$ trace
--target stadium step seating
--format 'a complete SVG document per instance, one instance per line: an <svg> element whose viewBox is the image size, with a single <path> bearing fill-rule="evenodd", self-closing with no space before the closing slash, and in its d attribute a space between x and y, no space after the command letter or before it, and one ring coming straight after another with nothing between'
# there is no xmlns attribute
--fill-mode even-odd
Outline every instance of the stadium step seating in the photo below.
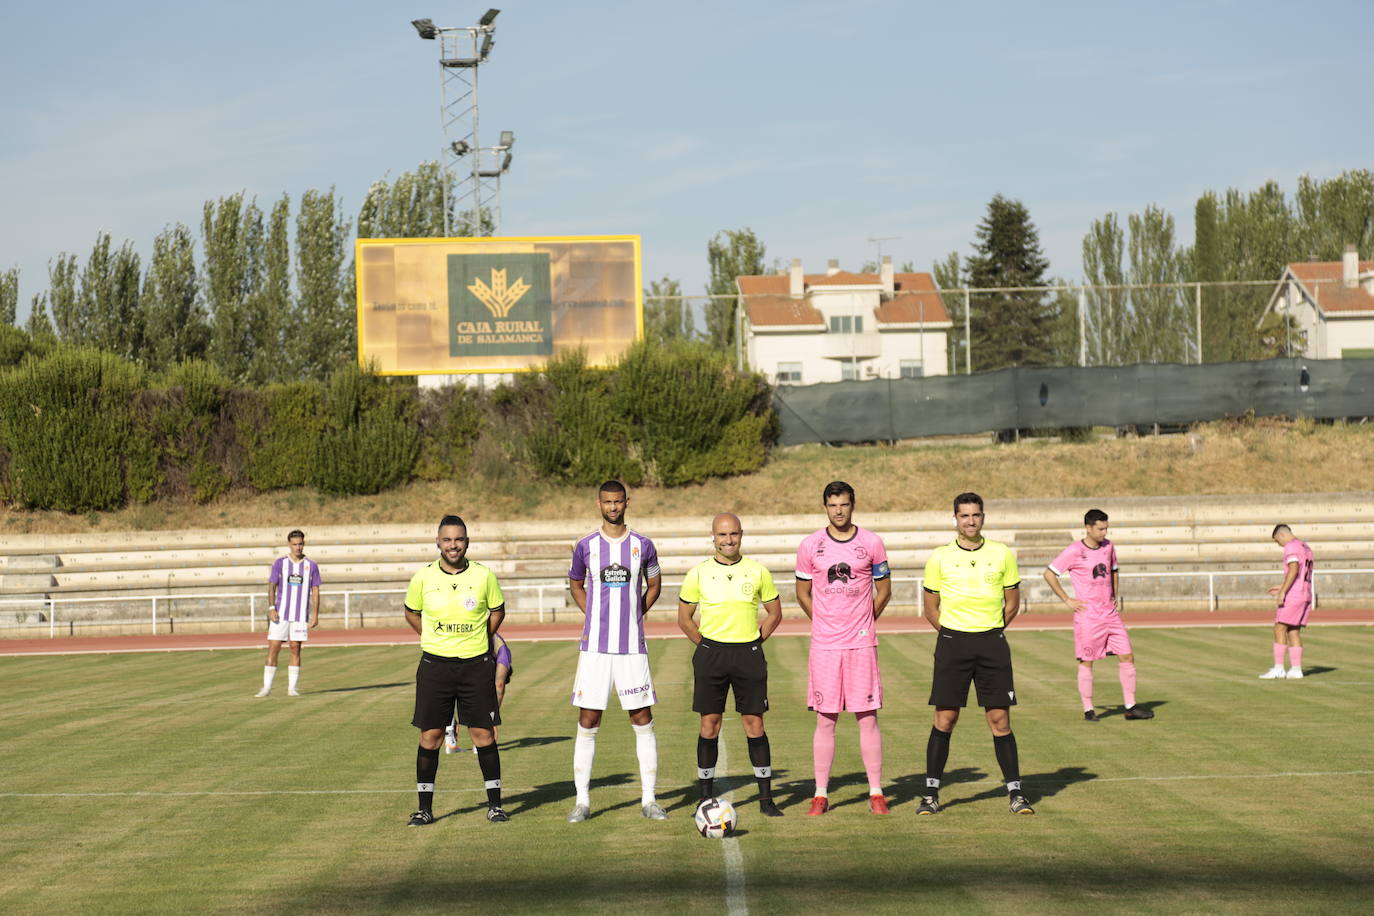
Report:
<svg viewBox="0 0 1374 916"><path fill-rule="evenodd" d="M1273 583L1254 573L1277 574L1279 555L1269 536L1274 522L1285 521L1315 548L1319 569L1369 569L1369 575L1326 577L1319 592L1329 600L1374 596L1374 498L1368 494L1327 494L1318 496L1204 497L1115 500L1110 499L990 501L986 536L1010 543L1016 550L1031 608L1057 604L1041 577L1045 566L1081 532L1082 510L1096 504L1112 514L1112 537L1125 573L1154 573L1150 578L1129 577L1122 590L1131 605L1168 607L1195 601L1209 573L1228 607L1268 605L1263 589ZM119 533L115 550L109 533L68 535L12 535L0 538L0 624L33 622L40 599L192 596L163 606L183 616L243 613L247 594L264 604L266 567L283 552L287 528ZM311 527L306 551L326 573L322 613L341 614L341 590L386 593L351 596L352 613L399 614L399 594L415 569L435 556L431 524ZM571 543L592 529L589 521L488 522L473 520L470 556L491 566L509 588L512 613L540 610L568 612L572 605L564 584ZM913 613L918 599L915 583L931 550L951 539L954 530L948 512L863 513L856 520L883 535L897 582L894 613ZM779 583L790 581L797 542L824 521L819 511L803 515L752 516L744 519L747 553L772 569ZM709 520L692 518L632 519L632 524L654 538L669 587L710 551ZM62 605L60 619L136 617L129 603L86 601ZM785 604L796 613L789 589L784 589Z"/></svg>

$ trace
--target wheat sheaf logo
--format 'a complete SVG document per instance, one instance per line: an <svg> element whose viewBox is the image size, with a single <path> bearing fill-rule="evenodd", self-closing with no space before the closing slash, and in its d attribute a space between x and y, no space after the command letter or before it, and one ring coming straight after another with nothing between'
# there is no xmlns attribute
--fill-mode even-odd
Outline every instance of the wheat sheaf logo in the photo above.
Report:
<svg viewBox="0 0 1374 916"><path fill-rule="evenodd" d="M513 284L508 285L506 269L492 268L491 273L491 281L490 286L480 278L475 279L467 288L488 310L496 319L504 319L519 301L532 287L525 283L523 277L517 277Z"/></svg>

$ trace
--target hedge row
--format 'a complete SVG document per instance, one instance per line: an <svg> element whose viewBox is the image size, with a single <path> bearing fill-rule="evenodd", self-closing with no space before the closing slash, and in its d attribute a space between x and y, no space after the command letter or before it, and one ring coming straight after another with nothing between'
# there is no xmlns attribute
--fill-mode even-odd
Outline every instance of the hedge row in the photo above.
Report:
<svg viewBox="0 0 1374 916"><path fill-rule="evenodd" d="M549 479L586 484L616 476L632 484L679 485L758 469L777 432L769 388L759 375L735 372L724 357L697 343L640 344L614 369L589 368L580 352L556 357L545 372L517 376L515 382L485 392L459 387L421 390L407 380L381 378L351 366L338 370L327 383L301 382L234 390L214 367L204 362L186 362L158 376L102 351L60 347L30 349L9 343L14 363L0 370L0 499L17 506L68 511L103 510L168 498L214 499L233 488L260 491L307 485L329 495L373 494L416 478L434 480L470 473L475 452L498 456L494 465Z"/></svg>

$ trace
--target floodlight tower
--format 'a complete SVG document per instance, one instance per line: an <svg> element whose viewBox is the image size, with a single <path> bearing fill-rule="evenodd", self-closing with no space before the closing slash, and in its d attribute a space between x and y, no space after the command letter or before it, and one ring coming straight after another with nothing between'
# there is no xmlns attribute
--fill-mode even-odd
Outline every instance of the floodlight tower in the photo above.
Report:
<svg viewBox="0 0 1374 916"><path fill-rule="evenodd" d="M412 24L421 39L438 41L441 97L440 117L443 140L439 160L444 179L444 233L451 236L450 210L469 213L469 233L478 236L496 232L500 218L500 177L509 168L514 137L508 130L501 133L501 143L493 147L482 147L479 141L478 70L488 59L494 43L494 21L500 10L487 9L475 27L437 27L431 19L413 19ZM484 209L493 221L489 227L482 222Z"/></svg>

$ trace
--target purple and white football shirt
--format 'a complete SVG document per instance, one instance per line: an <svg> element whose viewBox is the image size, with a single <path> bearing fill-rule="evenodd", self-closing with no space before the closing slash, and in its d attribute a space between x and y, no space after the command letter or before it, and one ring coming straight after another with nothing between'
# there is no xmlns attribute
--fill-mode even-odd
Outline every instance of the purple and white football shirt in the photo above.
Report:
<svg viewBox="0 0 1374 916"><path fill-rule="evenodd" d="M282 621L308 621L310 589L321 585L321 579L318 564L304 556L298 564L288 556L277 559L274 563L268 581L278 586L276 609Z"/></svg>
<svg viewBox="0 0 1374 916"><path fill-rule="evenodd" d="M568 575L571 581L584 581L586 586L586 610L580 650L613 654L647 654L642 619L645 612L643 596L648 578L660 576L660 569L655 548L651 540L630 530L619 539L609 539L599 529L576 542Z"/></svg>

